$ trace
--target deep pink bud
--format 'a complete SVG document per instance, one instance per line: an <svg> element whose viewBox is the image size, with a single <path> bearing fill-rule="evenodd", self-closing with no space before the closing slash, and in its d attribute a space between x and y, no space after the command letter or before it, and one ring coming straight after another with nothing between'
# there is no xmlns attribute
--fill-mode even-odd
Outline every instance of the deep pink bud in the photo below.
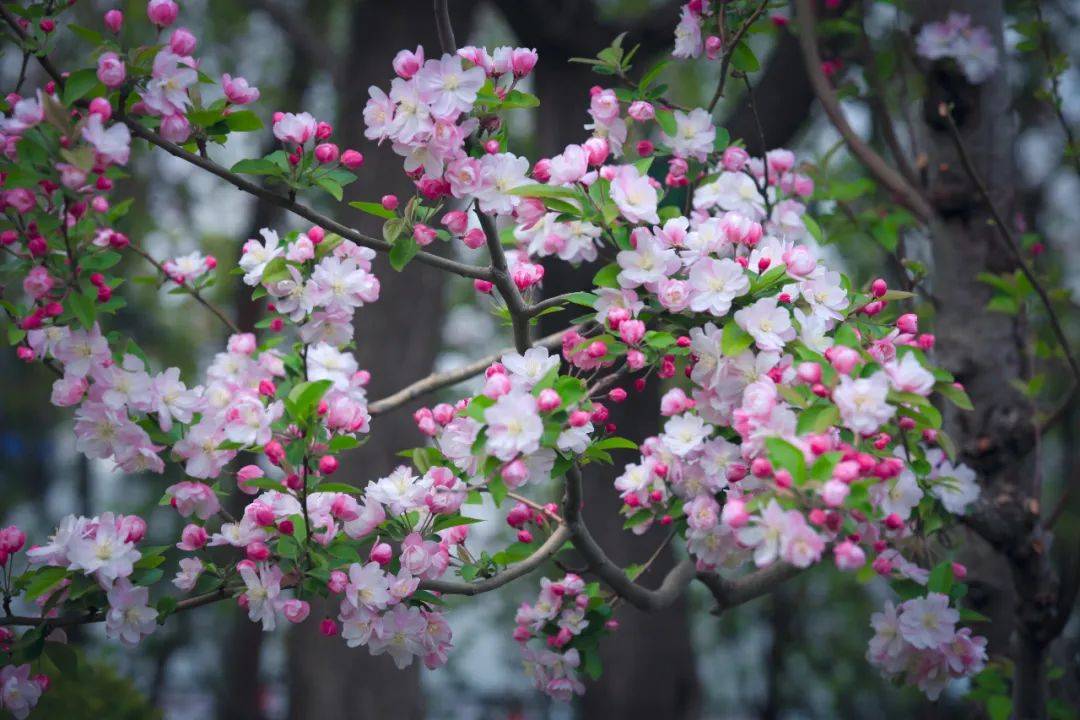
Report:
<svg viewBox="0 0 1080 720"><path fill-rule="evenodd" d="M369 556L370 560L384 566L390 563L393 557L392 547L387 543L383 542L378 542L373 546Z"/></svg>
<svg viewBox="0 0 1080 720"><path fill-rule="evenodd" d="M533 537L531 533L526 529L520 529L517 534L517 538L518 542L525 544L529 544L533 541Z"/></svg>
<svg viewBox="0 0 1080 720"><path fill-rule="evenodd" d="M772 466L768 459L762 457L758 457L753 460L751 464L750 471L755 477L762 478L769 477L772 473Z"/></svg>
<svg viewBox="0 0 1080 720"><path fill-rule="evenodd" d="M636 150L639 156L644 157L652 155L655 150L654 144L648 140L640 140L636 146Z"/></svg>
<svg viewBox="0 0 1080 720"><path fill-rule="evenodd" d="M273 440L265 445L264 452L272 464L279 465L285 458L285 451L281 443L275 440Z"/></svg>
<svg viewBox="0 0 1080 720"><path fill-rule="evenodd" d="M417 244L423 247L431 244L437 237L436 232L434 229L422 223L416 223L413 229L413 237Z"/></svg>
<svg viewBox="0 0 1080 720"><path fill-rule="evenodd" d="M346 149L341 155L340 159L342 164L349 170L358 170L364 163L364 158L363 154L353 149Z"/></svg>
<svg viewBox="0 0 1080 720"><path fill-rule="evenodd" d="M885 295L888 290L887 282L881 278L876 278L871 285L871 292L875 298L880 298Z"/></svg>
<svg viewBox="0 0 1080 720"><path fill-rule="evenodd" d="M149 0L147 8L147 13L149 18L152 23L161 27L166 27L172 24L178 15L179 9L176 3L171 0Z"/></svg>
<svg viewBox="0 0 1080 720"><path fill-rule="evenodd" d="M396 195L388 194L381 197L381 204L384 209L392 211L396 210L399 204L399 201Z"/></svg>
<svg viewBox="0 0 1080 720"><path fill-rule="evenodd" d="M571 427L579 428L584 426L590 422L590 415L588 412L581 410L576 410L570 413L568 421Z"/></svg>
<svg viewBox="0 0 1080 720"><path fill-rule="evenodd" d="M332 593L339 594L345 591L349 581L349 579L346 573L340 570L335 570L330 573L330 577L327 583L327 587Z"/></svg>
<svg viewBox="0 0 1080 720"><path fill-rule="evenodd" d="M185 28L178 28L171 34L169 42L170 50L177 55L184 56L191 55L195 48L197 42L196 38L192 32Z"/></svg>
<svg viewBox="0 0 1080 720"><path fill-rule="evenodd" d="M320 633L325 636L330 637L337 635L338 631L338 625L332 618L324 618L320 624Z"/></svg>
<svg viewBox="0 0 1080 720"><path fill-rule="evenodd" d="M913 313L904 313L896 320L896 326L902 333L914 335L918 333L918 317Z"/></svg>
<svg viewBox="0 0 1080 720"><path fill-rule="evenodd" d="M124 17L121 11L113 9L106 12L104 16L104 23L109 30L118 34L122 27Z"/></svg>
<svg viewBox="0 0 1080 720"><path fill-rule="evenodd" d="M254 541L246 546L245 550L247 559L257 563L267 559L270 555L269 547L263 541Z"/></svg>
<svg viewBox="0 0 1080 720"><path fill-rule="evenodd" d="M557 391L551 388L545 388L539 394L537 400L537 406L540 411L547 412L558 408L561 404L562 400Z"/></svg>
<svg viewBox="0 0 1080 720"><path fill-rule="evenodd" d="M327 164L335 162L339 157L339 149L337 145L333 143L321 143L315 147L314 153L316 160L323 164Z"/></svg>

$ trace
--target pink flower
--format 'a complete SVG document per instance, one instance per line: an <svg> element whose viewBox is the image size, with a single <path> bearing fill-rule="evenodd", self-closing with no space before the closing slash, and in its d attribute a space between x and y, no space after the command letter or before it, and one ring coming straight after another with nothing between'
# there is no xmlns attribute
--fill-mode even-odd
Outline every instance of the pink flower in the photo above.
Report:
<svg viewBox="0 0 1080 720"><path fill-rule="evenodd" d="M166 27L172 24L178 15L179 9L176 3L172 0L149 0L147 7L147 15L152 23L161 27Z"/></svg>
<svg viewBox="0 0 1080 720"><path fill-rule="evenodd" d="M519 48L515 48L511 53L510 65L511 71L515 78L522 78L531 73L538 60L538 55L535 49Z"/></svg>
<svg viewBox="0 0 1080 720"><path fill-rule="evenodd" d="M216 495L212 489L203 483L194 481L184 481L168 487L165 494L171 498L171 503L182 517L188 517L194 513L203 521L220 511L220 505Z"/></svg>
<svg viewBox="0 0 1080 720"><path fill-rule="evenodd" d="M259 99L260 93L258 89L249 85L248 81L242 77L238 77L234 78L227 73L222 76L222 86L227 100L233 104L240 105L251 103Z"/></svg>
<svg viewBox="0 0 1080 720"><path fill-rule="evenodd" d="M169 40L169 46L171 51L176 54L182 56L186 56L191 55L195 48L197 40L193 33L186 28L177 28L172 33Z"/></svg>
<svg viewBox="0 0 1080 720"><path fill-rule="evenodd" d="M190 135L190 124L186 116L179 114L175 114L165 117L162 121L160 127L160 132L164 139L179 144L185 142Z"/></svg>
<svg viewBox="0 0 1080 720"><path fill-rule="evenodd" d="M402 50L397 53L394 58L392 64L395 72L400 78L409 79L418 72L424 64L424 51L422 46L417 46L416 51Z"/></svg>
<svg viewBox="0 0 1080 720"><path fill-rule="evenodd" d="M126 67L115 52L105 52L98 59L97 77L107 88L116 88L123 84L126 77Z"/></svg>
<svg viewBox="0 0 1080 720"><path fill-rule="evenodd" d="M317 128L317 120L307 112L302 112L298 114L284 113L273 122L273 134L280 142L302 145L314 136Z"/></svg>

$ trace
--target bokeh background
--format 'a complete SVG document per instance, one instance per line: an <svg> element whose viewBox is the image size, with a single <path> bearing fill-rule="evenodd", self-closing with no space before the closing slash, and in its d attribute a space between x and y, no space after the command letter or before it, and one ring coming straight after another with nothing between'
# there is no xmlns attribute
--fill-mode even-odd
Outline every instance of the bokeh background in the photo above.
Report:
<svg viewBox="0 0 1080 720"><path fill-rule="evenodd" d="M888 595L885 585L822 571L805 574L765 598L715 617L706 597L694 593L665 612L646 617L630 608L619 609L621 628L604 646L605 675L573 706L553 704L530 689L510 635L514 608L536 590L527 579L470 603L451 601L455 648L448 666L434 674L416 666L397 672L387 656L375 658L317 633L318 610L305 625L265 635L230 603L179 615L133 652L104 642L98 628L80 629L87 669L76 681L60 679L44 697L33 718L295 720L310 718L651 718L917 718L976 717L983 712L962 699L967 686L954 686L936 706L883 680L864 661L869 616ZM360 149L367 158L360 181L347 188L347 200L373 200L387 192L410 192L397 156L364 140L361 113L370 84L388 85L395 51L423 44L431 56L437 48L430 0L184 0L180 23L196 33L206 73L243 75L262 90L261 112L306 110L334 124L340 146ZM542 106L512 117L515 151L536 159L584 139L589 87L605 80L568 58L593 55L626 29L626 45L640 44L639 68L669 52L679 3L663 0L451 0L458 44L522 45L538 49L541 61L529 81ZM42 367L22 365L7 351L0 354L0 518L41 539L61 515L117 509L151 516L152 543L171 542L180 528L176 514L155 506L174 476L125 477L110 466L74 453L70 415L47 404L50 376ZM403 275L381 266L382 299L357 315L358 357L373 376L371 395L376 398L425 374L507 346L507 330L476 300L470 284L413 263ZM135 198L127 230L160 258L200 248L216 255L227 270L244 240L261 228L303 229L295 220L162 153L140 152L121 193ZM1019 221L1051 245L1065 287L1080 292L1080 180L1062 154L1062 128L1038 101L1016 101ZM814 162L831 152L830 177L848 184L856 208L862 176L815 105L792 33L772 27L750 39L763 67L750 77L768 147L787 146ZM128 304L115 321L161 364L178 364L186 373L204 366L225 338L219 325L184 298L136 281L126 285ZM350 455L341 474L361 484L397 465L394 451L421 443L407 408L376 420L370 442ZM820 206L834 247L829 250L859 282L888 272L883 244L835 206ZM897 3L867 2L864 9L867 38L836 27L826 37L831 57L842 62L870 51L880 58L895 51ZM640 562L659 541L622 532L609 482L594 476L586 503L598 538L621 563ZM1075 452L1080 416L1072 412L1040 449L1049 494L1077 475ZM716 67L681 63L664 72L671 93L691 106L708 100ZM733 82L718 112L720 123L756 153L761 146L742 84ZM1059 47L1072 58L1080 54L1080 2L1043 2ZM840 71L845 110L860 134L878 143L862 75ZM620 433L638 439L655 431L658 392L651 387L621 409ZM260 317L245 288L223 273L212 294L247 329ZM1057 647L1055 682L1076 688L1078 626L1075 618ZM254 133L213 151L221 165L268 153L267 134ZM97 28L104 10L119 6L134 18L146 3L82 0L70 11L79 24ZM594 271L551 266L545 284L551 294L583 285ZM1038 65L1013 60L1007 74L1018 99L1043 77ZM1067 121L1080 120L1080 75L1070 70L1062 78ZM990 602L1007 602L1007 579L989 580L972 586ZM21 58L6 51L0 58L0 87L12 87ZM340 219L375 232L365 217L343 205L334 209ZM125 259L128 278L149 273L134 255ZM61 64L89 48L64 45L55 52ZM646 582L663 573L668 556L651 569ZM1008 30L1005 44L1015 46L1019 36ZM1068 702L1054 711L1068 718Z"/></svg>

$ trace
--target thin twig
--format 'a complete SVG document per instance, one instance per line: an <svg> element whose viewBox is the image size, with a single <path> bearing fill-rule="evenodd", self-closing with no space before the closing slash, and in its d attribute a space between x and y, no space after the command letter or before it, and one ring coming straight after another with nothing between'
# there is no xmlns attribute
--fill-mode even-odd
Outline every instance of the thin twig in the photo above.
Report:
<svg viewBox="0 0 1080 720"><path fill-rule="evenodd" d="M851 151L877 180L896 196L900 202L924 222L934 217L934 210L920 192L857 135L846 119L833 89L821 68L821 60L817 46L817 38L812 0L796 0L797 13L800 30L799 39L803 54L806 71L816 96L833 125L843 138Z"/></svg>
<svg viewBox="0 0 1080 720"><path fill-rule="evenodd" d="M1070 348L1069 342L1047 292L1026 261L1010 228L997 208L982 177L975 168L965 144L948 106L943 103L939 107L939 113L947 122L951 138L965 170L991 215L998 233L1013 255L1016 262L1038 295L1047 312L1051 327L1060 345L1073 376L1073 383L1069 393L1075 392L1080 383L1080 368Z"/></svg>
<svg viewBox="0 0 1080 720"><path fill-rule="evenodd" d="M178 287L184 290L226 325L233 334L241 334L241 330L232 320L225 315L223 311L204 297L199 290L185 283L177 283ZM134 251L154 266L167 280L173 281L162 264L141 248L134 244L129 246Z"/></svg>
<svg viewBox="0 0 1080 720"><path fill-rule="evenodd" d="M768 6L768 0L763 0L741 25L729 41L725 42L725 51L721 61L720 74L717 87L707 107L709 115L713 112L719 100L723 95L730 64L735 51L743 37ZM723 12L723 8L719 12Z"/></svg>

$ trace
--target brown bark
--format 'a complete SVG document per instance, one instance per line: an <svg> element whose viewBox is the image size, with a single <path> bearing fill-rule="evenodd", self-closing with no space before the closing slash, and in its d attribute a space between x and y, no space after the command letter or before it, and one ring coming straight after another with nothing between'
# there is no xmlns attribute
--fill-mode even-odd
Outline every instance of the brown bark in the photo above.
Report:
<svg viewBox="0 0 1080 720"><path fill-rule="evenodd" d="M419 663L399 672L388 656L372 657L365 648L349 649L339 637L325 638L316 630L320 612L336 618L336 606L314 605L312 619L290 635L289 671L291 680L290 716L296 720L317 717L350 719L423 718L424 698L419 686ZM423 44L433 56L437 46L431 0L399 0L393 3L366 3L355 11L349 34L345 69L338 73L339 135L341 146L362 149L366 159L359 181L348 187L346 200L373 200L390 191L406 199L414 191L401 169L402 160L387 147L377 148L363 139L361 115L369 84L386 87L391 76L390 60L399 49ZM415 262L397 274L380 255L374 269L381 282L381 296L375 307L359 309L356 319L356 355L361 367L371 371L370 398L382 397L430 372L441 343L440 330L444 307L444 273ZM395 451L422 443L411 419L413 405L379 417L373 422L369 443L341 457L340 479L361 485L386 473L401 462ZM340 206L338 212L362 229L377 235L381 227ZM468 32L459 17L455 20L459 34Z"/></svg>
<svg viewBox="0 0 1080 720"><path fill-rule="evenodd" d="M937 114L940 102L952 104L960 138L997 207L1009 218L1015 199L1015 170L1012 152L1016 134L1003 61L997 74L976 87L938 65L929 71L924 117L930 171L928 193L942 220L933 230L934 292L939 304L935 327L940 340L939 358L967 388L976 410L969 413L949 412L946 422L964 457L984 478L983 498L968 522L1009 563L1016 600L1011 619L1014 715L1018 718L1044 718L1047 712L1046 659L1049 645L1059 632L1063 620L1056 604L1058 580L1049 558L1050 535L1039 527L1039 472L1029 454L1036 440L1032 406L1011 384L1030 375L1026 352L1029 333L1023 316L1012 317L985 311L992 291L975 277L981 272L1001 273L1014 270L1016 265L993 224L971 178L965 172L948 127ZM1001 49L1004 13L1001 0L952 0L917 3L916 14L920 21L940 20L953 11L971 15L973 25L987 26Z"/></svg>

